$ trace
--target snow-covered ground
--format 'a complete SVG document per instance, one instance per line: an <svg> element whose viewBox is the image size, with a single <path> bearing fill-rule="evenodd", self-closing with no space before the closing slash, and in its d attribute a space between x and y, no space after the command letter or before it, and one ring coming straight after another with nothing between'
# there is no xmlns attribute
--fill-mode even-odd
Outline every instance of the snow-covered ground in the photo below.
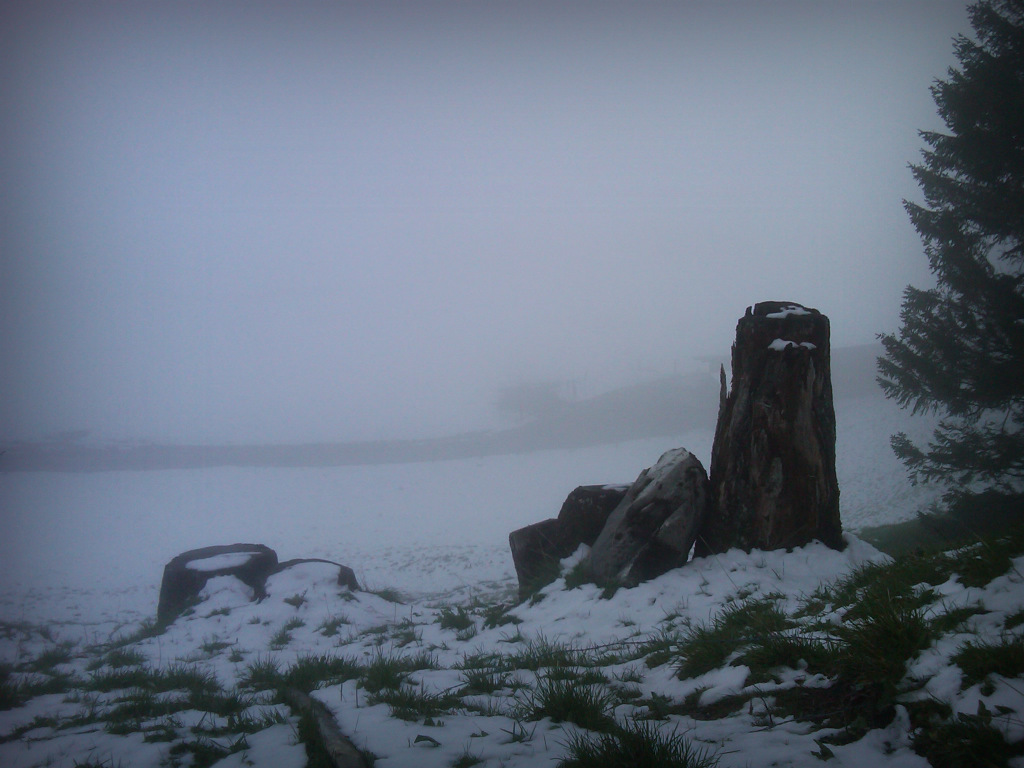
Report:
<svg viewBox="0 0 1024 768"><path fill-rule="evenodd" d="M577 485L631 482L670 448L686 447L709 467L713 433L708 429L683 434L586 448L424 463L323 468L223 468L137 472L64 473L0 472L0 619L69 622L81 625L133 620L154 614L163 565L178 553L203 546L238 542L263 543L276 550L281 559L318 556L352 566L361 583L374 587L393 587L411 595L435 594L515 577L506 537L514 529L556 515L567 494ZM937 488L908 485L904 469L888 448L889 435L898 428L923 437L930 427L925 419L913 419L879 396L837 401L837 458L843 523L848 530L909 518L938 497Z"/></svg>
<svg viewBox="0 0 1024 768"><path fill-rule="evenodd" d="M298 566L270 578L268 599L255 603L242 583L223 577L209 582L199 607L160 634L129 646L155 668L182 661L212 672L229 689L256 663L273 660L284 669L306 654L341 654L366 665L382 657L433 656L437 668L415 671L406 679L412 691L439 695L465 687L467 657L516 654L531 643L622 652L668 629L706 622L731 601L770 598L791 614L817 587L883 556L853 536L841 554L816 544L791 552L733 552L704 560L607 599L592 584L568 591L562 579L544 589L542 600L513 609L516 623L488 627L480 614L472 614L472 628L460 633L439 623L450 605L509 594L515 583L506 537L512 529L555 515L566 494L579 484L630 482L669 448L685 446L708 464L712 434L703 432L582 449L408 465L299 469L221 469L93 474L8 473L0 475L4 533L0 542L0 662L23 664L65 638L74 643L73 658L58 668L83 677L90 674L88 645L124 635L154 616L163 564L185 549L244 540L273 546L281 558L318 557L349 564L364 586L397 588L411 598L400 605L368 592L347 593L336 585L337 569L321 563ZM576 726L515 715L543 673L519 670L497 692L479 698L482 711L451 712L434 719L401 720L352 680L314 692L357 746L379 755L378 768L446 766L474 756L493 768L549 765L564 755ZM910 487L887 442L894 428L921 437L929 428L877 397L838 403L838 463L844 524L848 531L911 517L937 497L938 489ZM1024 609L1024 558L1016 558L1009 572L982 587L965 587L955 576L937 588L936 607L984 606L985 611L920 655L910 672L929 681L923 693L967 715L979 712L979 701L1005 716L998 725L1013 738L1024 738L1024 680L998 680L988 687L966 684L950 658L965 639L997 640L1018 624L1007 620ZM136 733L114 734L96 722L56 731L37 717L68 717L86 704L53 693L0 713L0 766L175 765L170 743ZM820 764L822 730L751 707L710 721L675 714L662 724L720 755L723 766ZM638 700L680 701L698 690L703 703L750 690L748 667L731 663L692 679L679 679L672 664L650 665L642 659L603 666L612 687L628 688ZM254 704L252 709L281 719L246 737L246 747L215 765L303 766L306 756L295 738L296 719L282 704ZM895 721L845 746L831 745L833 766L927 766L911 749L905 709L897 708ZM211 715L190 710L160 722L162 729L212 728ZM799 670L781 683L759 684L759 699L768 707L773 687L819 683ZM645 709L624 699L613 712L621 722ZM125 693L112 690L87 701L100 709ZM13 626L25 622L45 622L50 637Z"/></svg>

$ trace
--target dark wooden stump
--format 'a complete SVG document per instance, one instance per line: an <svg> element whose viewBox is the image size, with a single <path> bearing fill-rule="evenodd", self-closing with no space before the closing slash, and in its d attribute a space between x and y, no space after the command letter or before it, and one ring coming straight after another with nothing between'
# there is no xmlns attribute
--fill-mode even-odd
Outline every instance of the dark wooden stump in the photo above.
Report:
<svg viewBox="0 0 1024 768"><path fill-rule="evenodd" d="M839 508L839 491L835 468L835 423L830 370L830 330L827 316L791 302L765 302L754 305L738 323L732 354L732 387L721 406L713 448L710 473L712 509L697 539L696 555L706 555L737 547L744 550L792 548L816 539L837 550L843 547Z"/></svg>
<svg viewBox="0 0 1024 768"><path fill-rule="evenodd" d="M255 596L261 598L265 596L265 581L278 565L277 554L267 546L258 544L231 544L205 547L180 554L167 563L164 569L159 598L157 620L160 625L169 624L198 596L208 580L214 577L228 575L236 577L253 589ZM224 558L223 566L212 558L235 556Z"/></svg>

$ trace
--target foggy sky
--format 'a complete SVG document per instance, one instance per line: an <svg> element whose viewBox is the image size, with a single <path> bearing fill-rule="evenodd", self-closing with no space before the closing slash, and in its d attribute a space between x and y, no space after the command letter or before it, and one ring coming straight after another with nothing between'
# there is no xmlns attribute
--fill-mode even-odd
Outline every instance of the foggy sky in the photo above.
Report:
<svg viewBox="0 0 1024 768"><path fill-rule="evenodd" d="M969 29L963 2L872 2L835 0L815 3L377 3L357 4L6 3L0 19L0 442L86 428L94 439L131 437L174 441L355 439L443 434L485 425L499 387L530 381L575 381L582 396L619 382L687 369L695 355L726 355L744 307L764 299L797 300L830 316L834 345L865 343L896 327L903 286L930 284L925 257L900 201L919 196L906 164L919 158L918 130L941 128L927 88L953 64L951 37Z"/></svg>

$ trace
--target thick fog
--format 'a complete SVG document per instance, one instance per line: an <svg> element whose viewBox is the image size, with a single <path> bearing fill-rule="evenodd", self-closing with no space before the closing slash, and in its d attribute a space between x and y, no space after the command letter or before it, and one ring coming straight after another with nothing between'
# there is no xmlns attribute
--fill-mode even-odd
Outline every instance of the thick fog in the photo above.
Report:
<svg viewBox="0 0 1024 768"><path fill-rule="evenodd" d="M953 62L951 37L969 29L963 2L836 2L227 4L223 3L6 3L0 16L0 440L34 439L81 429L90 441L127 438L181 442L343 440L447 434L499 423L493 404L504 387L555 381L582 398L619 384L692 369L700 356L727 354L737 319L749 304L766 299L796 300L830 315L834 346L861 344L897 327L902 288L929 283L926 261L900 202L918 195L907 164L919 156L918 130L941 128L928 88Z"/></svg>

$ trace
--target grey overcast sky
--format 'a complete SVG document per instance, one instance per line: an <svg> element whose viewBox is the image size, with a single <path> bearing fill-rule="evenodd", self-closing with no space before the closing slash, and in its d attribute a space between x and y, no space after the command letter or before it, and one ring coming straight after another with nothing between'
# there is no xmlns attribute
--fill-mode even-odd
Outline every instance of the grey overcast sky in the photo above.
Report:
<svg viewBox="0 0 1024 768"><path fill-rule="evenodd" d="M0 20L0 441L86 428L94 438L141 438L176 441L354 439L442 434L485 425L498 388L523 382L575 380L582 395L616 382L687 369L694 355L726 354L746 305L765 299L798 300L831 316L834 345L860 344L896 327L902 288L930 283L924 256L900 202L918 194L906 164L919 158L918 129L940 127L928 87L953 64L952 36L970 30L962 1L402 3L44 2L3 3Z"/></svg>

